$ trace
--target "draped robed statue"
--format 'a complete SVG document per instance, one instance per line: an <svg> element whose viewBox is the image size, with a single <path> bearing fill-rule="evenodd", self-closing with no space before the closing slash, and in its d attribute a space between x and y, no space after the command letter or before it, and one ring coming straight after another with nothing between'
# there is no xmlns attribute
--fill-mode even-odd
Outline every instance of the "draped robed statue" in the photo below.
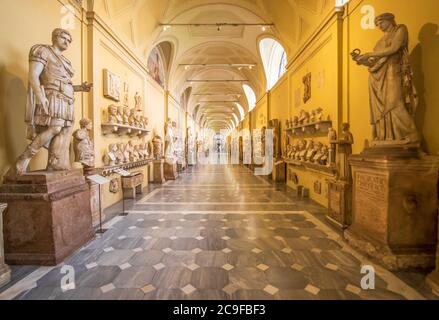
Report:
<svg viewBox="0 0 439 320"><path fill-rule="evenodd" d="M414 117L418 104L418 99L412 79L413 72L409 62L408 46L409 42L409 35L407 27L396 23L394 14L386 13L376 17L375 23L384 34L375 47L373 52L362 54L359 49L354 50L352 57L359 65L367 66L370 73L369 84L371 122L373 129L372 134L375 145L419 145L420 137L414 121Z"/></svg>

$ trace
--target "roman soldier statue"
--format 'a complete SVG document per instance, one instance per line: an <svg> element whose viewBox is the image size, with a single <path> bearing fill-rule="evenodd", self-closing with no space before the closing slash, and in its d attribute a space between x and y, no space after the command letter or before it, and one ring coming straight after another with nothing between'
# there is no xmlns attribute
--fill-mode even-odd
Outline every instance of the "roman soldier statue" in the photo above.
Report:
<svg viewBox="0 0 439 320"><path fill-rule="evenodd" d="M25 115L25 121L28 126L28 139L32 141L11 169L8 175L21 175L26 172L30 161L39 151L42 147L47 148L49 153L47 171L56 171L71 170L69 150L74 122L74 92L89 92L92 86L86 82L76 87L72 83L74 71L70 61L62 55L72 42L72 35L65 29L55 29L52 33L52 45L36 45L31 48L29 58L29 79L28 98Z"/></svg>

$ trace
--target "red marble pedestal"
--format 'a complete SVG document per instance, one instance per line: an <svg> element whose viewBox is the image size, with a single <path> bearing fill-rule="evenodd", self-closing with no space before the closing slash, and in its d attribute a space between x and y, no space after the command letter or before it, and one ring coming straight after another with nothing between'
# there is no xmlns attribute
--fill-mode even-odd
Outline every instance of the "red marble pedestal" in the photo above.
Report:
<svg viewBox="0 0 439 320"><path fill-rule="evenodd" d="M90 203L90 190L80 169L62 172L48 172L42 171L34 172L17 177L5 177L4 184L0 188L0 202L8 203L8 208L4 216L4 231L5 259L8 264L15 265L44 265L51 266L59 264L66 258L91 240L94 236Z"/></svg>

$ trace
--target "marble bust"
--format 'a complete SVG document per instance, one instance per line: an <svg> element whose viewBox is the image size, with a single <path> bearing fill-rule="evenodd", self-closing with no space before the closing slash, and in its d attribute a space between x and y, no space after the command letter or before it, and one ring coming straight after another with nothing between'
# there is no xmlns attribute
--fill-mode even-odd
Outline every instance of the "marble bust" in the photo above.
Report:
<svg viewBox="0 0 439 320"><path fill-rule="evenodd" d="M108 150L104 157L104 162L106 166L114 166L118 164L118 158L117 156L118 148L117 144L110 144L108 148Z"/></svg>
<svg viewBox="0 0 439 320"><path fill-rule="evenodd" d="M130 124L129 119L130 115L130 111L129 107L123 107L123 123L124 125L128 125Z"/></svg>
<svg viewBox="0 0 439 320"><path fill-rule="evenodd" d="M84 167L89 168L93 168L95 165L95 160L94 145L89 135L89 131L91 131L93 127L91 120L87 119L81 119L80 122L80 129L76 130L73 135L74 139L74 143L75 159L76 162L80 162Z"/></svg>
<svg viewBox="0 0 439 320"><path fill-rule="evenodd" d="M117 106L113 105L110 105L107 110L108 110L108 122L112 124L116 124L121 123L121 119L118 114L118 110Z"/></svg>

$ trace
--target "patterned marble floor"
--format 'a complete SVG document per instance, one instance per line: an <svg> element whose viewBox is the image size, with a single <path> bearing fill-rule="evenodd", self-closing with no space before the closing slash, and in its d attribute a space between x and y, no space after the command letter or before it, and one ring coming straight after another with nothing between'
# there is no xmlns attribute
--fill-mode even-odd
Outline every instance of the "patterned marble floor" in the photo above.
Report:
<svg viewBox="0 0 439 320"><path fill-rule="evenodd" d="M82 299L144 299L148 300L165 299L191 300L196 299L235 300L258 299L264 300L275 299L423 299L421 295L389 272L369 262L342 241L336 231L324 223L321 217L324 210L312 202L296 198L291 190L283 186L272 185L265 179L255 176L246 168L238 166L199 166L191 169L176 181L167 183L154 189L130 208L129 215L125 217L117 216L106 224L107 231L71 257L63 265L52 268L39 268L0 294L0 299ZM363 275L360 268L365 265L374 265L377 276L374 290L362 290L360 285ZM64 266L72 266L74 271L75 289L63 292L61 286Z"/></svg>

